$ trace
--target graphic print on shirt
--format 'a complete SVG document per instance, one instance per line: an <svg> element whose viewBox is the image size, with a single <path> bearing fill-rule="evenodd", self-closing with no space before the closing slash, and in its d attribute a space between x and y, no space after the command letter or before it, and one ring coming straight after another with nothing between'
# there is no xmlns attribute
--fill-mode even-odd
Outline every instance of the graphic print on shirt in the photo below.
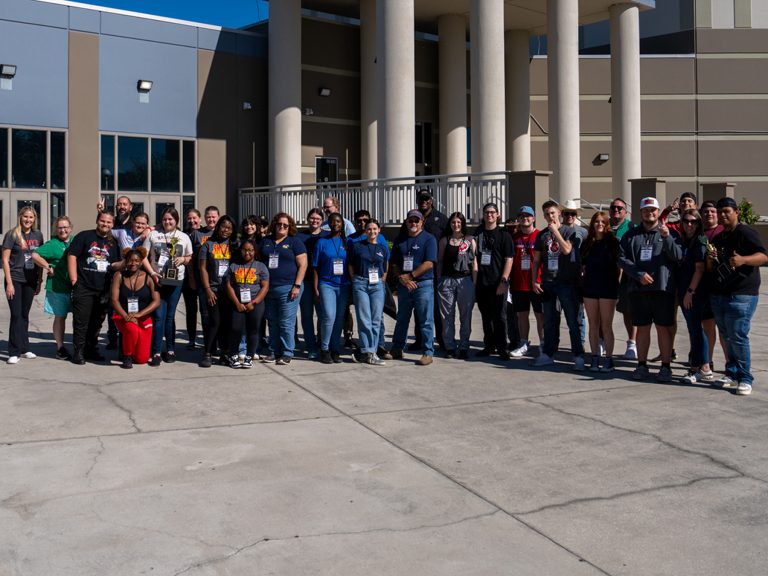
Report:
<svg viewBox="0 0 768 576"><path fill-rule="evenodd" d="M230 260L230 249L229 244L217 244L213 244L211 252L212 258L217 260L220 259Z"/></svg>
<svg viewBox="0 0 768 576"><path fill-rule="evenodd" d="M245 268L241 267L236 270L234 278L237 284L247 284L251 285L256 283L258 279L257 271L253 268Z"/></svg>
<svg viewBox="0 0 768 576"><path fill-rule="evenodd" d="M92 242L88 249L88 255L86 259L86 268L99 272L106 272L109 267L109 247L105 244L100 244L96 242Z"/></svg>

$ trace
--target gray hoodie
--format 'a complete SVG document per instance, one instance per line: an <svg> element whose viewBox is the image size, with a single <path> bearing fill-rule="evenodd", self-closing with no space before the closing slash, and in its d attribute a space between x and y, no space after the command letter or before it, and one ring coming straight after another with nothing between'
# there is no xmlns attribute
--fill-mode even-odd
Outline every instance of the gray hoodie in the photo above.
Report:
<svg viewBox="0 0 768 576"><path fill-rule="evenodd" d="M655 291L675 292L675 271L682 260L682 248L678 237L671 231L667 238L662 238L657 226L651 230L647 230L644 226L640 225L626 232L620 241L619 264L629 279L629 292L642 291L650 292ZM646 272L654 278L654 283L646 286L641 284L640 280Z"/></svg>

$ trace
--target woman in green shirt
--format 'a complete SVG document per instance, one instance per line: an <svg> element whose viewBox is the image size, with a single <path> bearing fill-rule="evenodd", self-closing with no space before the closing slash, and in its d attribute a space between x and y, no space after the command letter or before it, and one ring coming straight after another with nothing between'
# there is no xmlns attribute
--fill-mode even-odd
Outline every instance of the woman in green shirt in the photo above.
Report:
<svg viewBox="0 0 768 576"><path fill-rule="evenodd" d="M59 216L54 223L54 232L56 236L41 246L32 256L35 263L48 272L44 307L45 314L54 315L53 326L53 333L57 347L56 358L68 361L71 357L63 342L66 318L71 310L71 285L69 281L66 262L64 255L71 242L72 226L70 219L66 216Z"/></svg>

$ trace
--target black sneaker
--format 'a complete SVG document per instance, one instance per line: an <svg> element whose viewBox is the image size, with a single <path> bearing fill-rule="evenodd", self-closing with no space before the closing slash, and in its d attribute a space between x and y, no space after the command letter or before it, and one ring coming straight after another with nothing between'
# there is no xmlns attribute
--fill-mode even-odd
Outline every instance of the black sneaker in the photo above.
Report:
<svg viewBox="0 0 768 576"><path fill-rule="evenodd" d="M510 357L510 353L506 350L504 350L499 353L499 355L500 359L504 360L508 360L512 357Z"/></svg>
<svg viewBox="0 0 768 576"><path fill-rule="evenodd" d="M393 358L389 351L382 347L378 347L376 355L381 359L386 360L392 360Z"/></svg>
<svg viewBox="0 0 768 576"><path fill-rule="evenodd" d="M339 352L331 352L331 358L333 363L342 363L342 361Z"/></svg>
<svg viewBox="0 0 768 576"><path fill-rule="evenodd" d="M252 368L253 364L252 357L248 355L246 355L240 364L241 364L241 368L246 369Z"/></svg>
<svg viewBox="0 0 768 576"><path fill-rule="evenodd" d="M173 363L176 361L176 357L175 352L167 352L165 357L164 360L166 363Z"/></svg>
<svg viewBox="0 0 768 576"><path fill-rule="evenodd" d="M131 356L127 356L125 357L124 357L122 362L123 363L119 366L124 369L132 369L133 367L133 361Z"/></svg>
<svg viewBox="0 0 768 576"><path fill-rule="evenodd" d="M210 368L212 365L212 358L210 354L205 354L199 364L200 367L205 368Z"/></svg>
<svg viewBox="0 0 768 576"><path fill-rule="evenodd" d="M149 366L154 367L158 367L161 365L162 361L161 356L157 354L156 353L150 360L148 364Z"/></svg>
<svg viewBox="0 0 768 576"><path fill-rule="evenodd" d="M320 362L324 364L330 364L333 362L331 357L331 353L329 351L325 350L321 350L320 353Z"/></svg>
<svg viewBox="0 0 768 576"><path fill-rule="evenodd" d="M86 364L86 360L84 359L82 355L76 353L71 359L71 363L78 365L84 365Z"/></svg>
<svg viewBox="0 0 768 576"><path fill-rule="evenodd" d="M226 366L230 367L231 366L231 362L229 357L224 353L222 353L219 358L218 363L218 364L222 366Z"/></svg>
<svg viewBox="0 0 768 576"><path fill-rule="evenodd" d="M276 364L279 365L287 365L291 363L292 358L290 357L281 357L276 360Z"/></svg>
<svg viewBox="0 0 768 576"><path fill-rule="evenodd" d="M62 360L71 360L71 356L69 352L66 348L62 346L62 347L58 348L57 352L56 353L56 358Z"/></svg>
<svg viewBox="0 0 768 576"><path fill-rule="evenodd" d="M261 356L261 361L264 363L275 363L276 360L274 355L270 354L265 356Z"/></svg>
<svg viewBox="0 0 768 576"><path fill-rule="evenodd" d="M469 356L469 354L468 350L464 349L460 350L459 350L457 354L457 358L463 360L468 360Z"/></svg>
<svg viewBox="0 0 768 576"><path fill-rule="evenodd" d="M84 359L89 361L96 362L101 362L105 360L105 357L97 350L93 350L84 352Z"/></svg>

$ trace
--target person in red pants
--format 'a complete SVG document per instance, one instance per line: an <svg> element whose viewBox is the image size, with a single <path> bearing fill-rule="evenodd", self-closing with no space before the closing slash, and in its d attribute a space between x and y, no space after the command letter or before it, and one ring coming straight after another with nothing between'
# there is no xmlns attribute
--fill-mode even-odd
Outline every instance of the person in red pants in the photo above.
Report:
<svg viewBox="0 0 768 576"><path fill-rule="evenodd" d="M144 247L132 249L126 249L123 254L125 264L123 271L115 273L111 289L112 306L114 311L113 319L122 337L122 368L131 369L134 363L145 364L149 361L153 327L152 313L160 304L160 296L151 277L142 268L142 262L146 257L147 253Z"/></svg>

